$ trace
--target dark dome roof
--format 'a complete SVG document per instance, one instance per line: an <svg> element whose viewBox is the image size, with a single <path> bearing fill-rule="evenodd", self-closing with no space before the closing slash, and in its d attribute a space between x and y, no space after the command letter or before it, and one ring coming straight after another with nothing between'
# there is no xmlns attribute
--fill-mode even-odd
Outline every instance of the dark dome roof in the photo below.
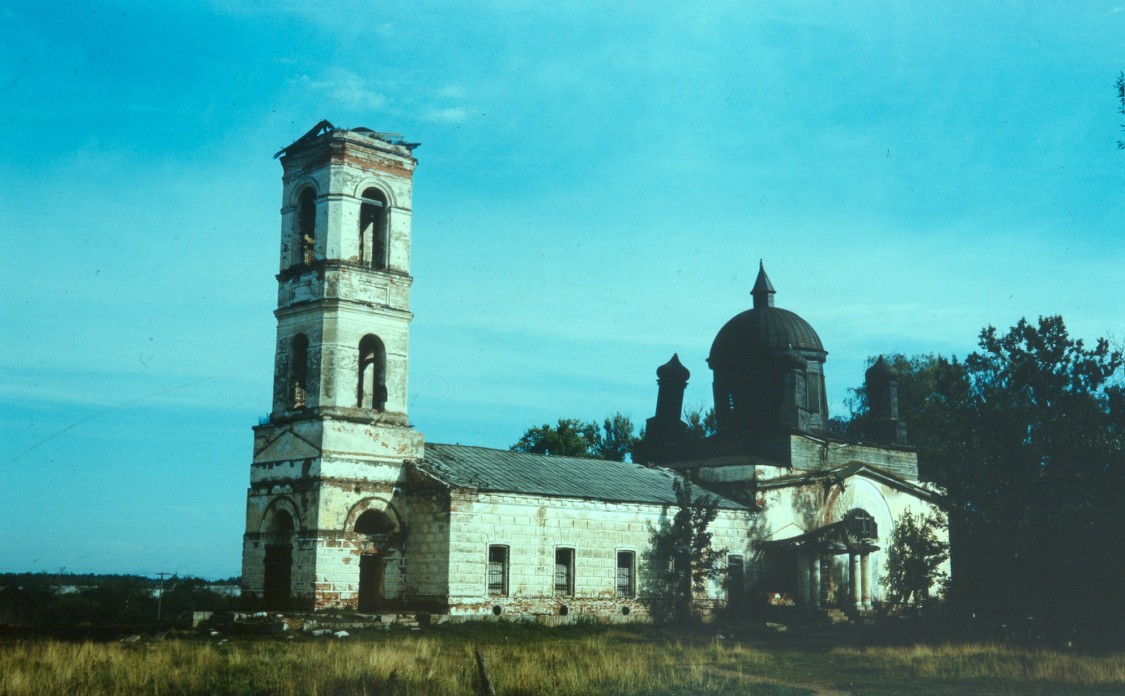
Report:
<svg viewBox="0 0 1125 696"><path fill-rule="evenodd" d="M899 372L882 357L881 355L876 362L866 371L865 376L870 379L896 380L899 376Z"/></svg>
<svg viewBox="0 0 1125 696"><path fill-rule="evenodd" d="M667 380L671 382L686 382L690 377L690 371L682 365L678 358L678 354L674 354L668 362L658 368L656 372L658 379L662 381Z"/></svg>
<svg viewBox="0 0 1125 696"><path fill-rule="evenodd" d="M821 341L814 329L803 319L792 311L770 306L759 306L738 314L724 325L715 338L708 361L713 368L718 365L741 361L749 354L765 351L785 351L789 349L825 352Z"/></svg>

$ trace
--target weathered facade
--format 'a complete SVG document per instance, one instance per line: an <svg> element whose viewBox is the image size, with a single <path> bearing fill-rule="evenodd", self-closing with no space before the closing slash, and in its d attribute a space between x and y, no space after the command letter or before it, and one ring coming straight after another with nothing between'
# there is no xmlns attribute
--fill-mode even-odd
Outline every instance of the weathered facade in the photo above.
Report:
<svg viewBox="0 0 1125 696"><path fill-rule="evenodd" d="M738 601L863 608L878 602L882 559L894 522L906 510L931 510L939 496L917 480L917 460L898 418L895 375L879 365L868 376L872 407L885 438L874 444L848 443L829 437L823 366L827 354L811 326L789 311L773 308L773 288L763 269L754 290L755 308L736 317L719 333L712 350L718 435L693 441L680 418L688 371L676 358L660 368L657 410L633 463L532 455L474 447L426 443L407 421L411 211L413 147L398 137L365 129L341 130L324 121L279 154L284 172L273 408L267 421L255 428L243 557L243 594L248 604L273 608L428 611L458 617L495 616L567 621L583 617L620 620L644 619L669 598L662 582L668 568L651 555L654 530L665 528L677 509L672 481L686 475L718 499L713 544L727 550L725 574L709 583L697 601L705 608Z"/></svg>

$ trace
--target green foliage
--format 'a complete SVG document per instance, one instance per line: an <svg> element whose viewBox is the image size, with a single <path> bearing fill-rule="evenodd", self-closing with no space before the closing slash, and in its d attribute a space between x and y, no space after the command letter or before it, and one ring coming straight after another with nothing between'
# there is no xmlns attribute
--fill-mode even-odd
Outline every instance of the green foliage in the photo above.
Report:
<svg viewBox="0 0 1125 696"><path fill-rule="evenodd" d="M949 576L940 568L948 559L948 544L942 540L946 526L944 521L939 515L923 514L916 517L907 509L896 523L892 535L892 541L887 553L886 570L881 582L887 590L891 604L898 605L921 602L927 599L931 588L936 584L942 587Z"/></svg>
<svg viewBox="0 0 1125 696"><path fill-rule="evenodd" d="M1091 347L1070 336L1061 317L1049 315L1032 322L1022 319L1004 334L990 326L981 331L978 350L960 361L939 356L893 356L888 360L900 373L900 410L919 453L921 474L948 491L953 570L951 598L978 612L994 611L1012 616L1053 612L1070 620L1107 620L1112 612L1125 619L1125 601L1118 578L1125 575L1125 518L1119 512L1118 492L1125 486L1125 389L1122 353L1101 338ZM863 439L866 420L866 394L859 388L853 402L854 417L846 425L848 434Z"/></svg>
<svg viewBox="0 0 1125 696"><path fill-rule="evenodd" d="M618 412L604 420L600 427L596 422L585 422L578 419L559 419L555 427L548 424L530 428L523 434L518 442L510 447L511 451L557 456L572 456L621 461L625 461L632 451L637 439L632 420Z"/></svg>
<svg viewBox="0 0 1125 696"><path fill-rule="evenodd" d="M717 421L713 407L705 410L701 405L683 410L683 420L687 426L689 437L698 440L713 436L717 433Z"/></svg>
<svg viewBox="0 0 1125 696"><path fill-rule="evenodd" d="M703 591L706 580L717 577L721 572L719 563L728 550L714 548L709 527L718 515L717 499L708 494L696 495L691 479L675 479L673 487L677 502L676 512L671 523L653 531L651 539L650 565L664 574L662 585L671 598L674 617L679 623L688 623L694 620L693 597Z"/></svg>
<svg viewBox="0 0 1125 696"><path fill-rule="evenodd" d="M1121 71L1116 81L1115 86L1117 94L1117 99L1120 105L1118 112L1125 116L1125 71ZM1117 141L1117 148L1125 151L1125 139ZM1121 124L1121 132L1125 134L1125 124Z"/></svg>

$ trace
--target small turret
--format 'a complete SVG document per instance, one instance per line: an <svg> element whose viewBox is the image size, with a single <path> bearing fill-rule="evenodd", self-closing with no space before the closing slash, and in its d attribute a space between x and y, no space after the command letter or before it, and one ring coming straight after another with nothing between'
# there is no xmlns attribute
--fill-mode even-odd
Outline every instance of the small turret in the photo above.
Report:
<svg viewBox="0 0 1125 696"><path fill-rule="evenodd" d="M678 360L678 354L674 354L670 360L656 370L658 380L658 396L655 416L646 420L644 443L640 451L652 450L651 445L664 445L680 442L687 438L687 427L681 418L684 394L690 375L689 370Z"/></svg>
<svg viewBox="0 0 1125 696"><path fill-rule="evenodd" d="M899 379L899 372L881 356L866 372L865 379L870 418L868 428L868 437L876 442L892 444L907 444L907 425L900 417L898 397Z"/></svg>

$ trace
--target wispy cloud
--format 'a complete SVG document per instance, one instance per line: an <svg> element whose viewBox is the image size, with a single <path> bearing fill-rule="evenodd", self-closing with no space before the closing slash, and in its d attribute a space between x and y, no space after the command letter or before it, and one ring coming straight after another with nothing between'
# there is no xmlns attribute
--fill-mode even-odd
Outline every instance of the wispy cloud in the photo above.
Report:
<svg viewBox="0 0 1125 696"><path fill-rule="evenodd" d="M310 91L328 99L339 106L351 109L386 109L390 102L389 98L368 80L343 68L331 67L324 75L317 77L302 75L296 81Z"/></svg>
<svg viewBox="0 0 1125 696"><path fill-rule="evenodd" d="M456 106L458 107L435 108L428 110L421 116L422 120L433 122L446 123L459 123L465 121L469 115L469 111L464 107Z"/></svg>

